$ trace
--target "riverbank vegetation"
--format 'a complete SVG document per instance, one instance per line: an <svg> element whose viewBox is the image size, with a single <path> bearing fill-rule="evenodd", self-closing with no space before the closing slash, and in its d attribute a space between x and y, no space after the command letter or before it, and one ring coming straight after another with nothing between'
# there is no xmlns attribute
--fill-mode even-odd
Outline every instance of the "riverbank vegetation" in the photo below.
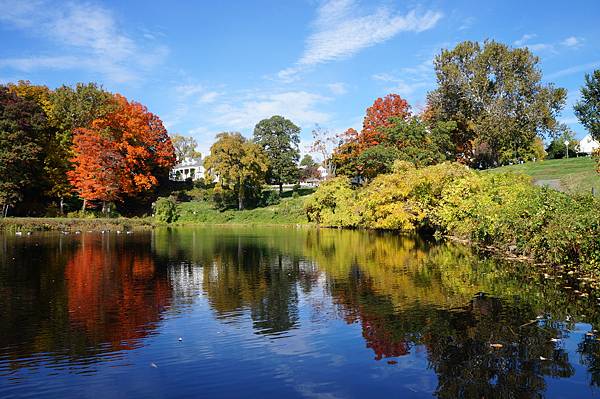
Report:
<svg viewBox="0 0 600 399"><path fill-rule="evenodd" d="M538 59L525 48L512 49L505 45L491 41L482 44L470 42L461 43L451 50L443 50L433 61L439 87L429 93L426 109L415 116L406 102L395 94L379 99L367 110L361 132L350 129L342 136L343 141L333 152L332 158L339 176L321 185L317 191L304 205L309 221L328 227L363 228L409 232L422 232L468 240L476 245L550 264L576 264L596 271L600 265L600 202L592 194L574 190L569 194L534 184L530 176L505 172L511 170L532 171L547 154L542 140L548 139L556 145L547 147L553 157L561 157L555 141L572 137L567 127L556 119L565 103L566 90L543 83ZM594 130L598 121L600 72L586 78L586 87L582 89L583 99L578 105L577 114L596 139L600 139L600 132ZM476 171L508 164L518 165L490 172ZM588 157L570 163L591 167ZM557 176L568 178L568 169L562 169Z"/></svg>

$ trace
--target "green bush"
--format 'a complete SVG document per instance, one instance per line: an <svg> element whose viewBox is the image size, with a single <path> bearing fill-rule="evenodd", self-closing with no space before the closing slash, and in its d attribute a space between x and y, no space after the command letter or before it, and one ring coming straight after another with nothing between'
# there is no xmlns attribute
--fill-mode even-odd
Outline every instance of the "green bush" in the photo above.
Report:
<svg viewBox="0 0 600 399"><path fill-rule="evenodd" d="M157 200L154 205L154 217L156 221L170 223L176 221L178 216L176 204L174 200L170 197L164 198L164 197Z"/></svg>

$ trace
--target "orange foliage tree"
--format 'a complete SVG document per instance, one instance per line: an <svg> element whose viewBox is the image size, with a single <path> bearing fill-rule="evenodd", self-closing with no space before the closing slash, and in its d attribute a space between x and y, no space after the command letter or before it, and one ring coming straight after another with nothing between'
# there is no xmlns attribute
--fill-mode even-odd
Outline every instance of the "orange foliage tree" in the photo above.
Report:
<svg viewBox="0 0 600 399"><path fill-rule="evenodd" d="M73 140L73 145L76 156L73 160L74 164L74 169L67 172L69 179L75 190L83 200L83 209L85 210L88 201L103 201L103 212L107 203L119 199L120 188L119 184L121 177L123 158L112 141L104 136L97 130L81 128L74 131Z"/></svg>
<svg viewBox="0 0 600 399"><path fill-rule="evenodd" d="M104 203L138 195L157 186L161 178L167 176L169 171L175 163L175 152L169 136L160 119L141 104L129 101L124 97L118 94L113 97L116 105L115 110L93 121L90 129L77 129L74 139L74 150L75 156L72 160L75 168L68 175L75 189L84 200L84 210L87 201L100 201ZM107 187L102 190L100 186Z"/></svg>
<svg viewBox="0 0 600 399"><path fill-rule="evenodd" d="M339 170L343 173L348 172L361 174L361 167L356 162L359 156L366 150L382 143L385 139L384 129L392 125L391 118L401 118L405 119L411 116L410 106L407 101L397 94L389 94L382 98L376 99L372 106L367 108L362 129L359 133L351 127L339 136L344 141L334 152L334 161Z"/></svg>

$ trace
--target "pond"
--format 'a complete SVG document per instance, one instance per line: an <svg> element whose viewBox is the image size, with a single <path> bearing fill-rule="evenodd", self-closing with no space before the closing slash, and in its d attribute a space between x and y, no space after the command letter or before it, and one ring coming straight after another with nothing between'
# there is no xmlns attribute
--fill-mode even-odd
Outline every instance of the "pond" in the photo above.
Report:
<svg viewBox="0 0 600 399"><path fill-rule="evenodd" d="M133 397L156 398L181 397L212 398L248 397L265 398L322 397L327 398L404 397L472 398L600 397L600 337L595 329L600 315L597 300L565 288L566 281L539 273L532 265L503 263L475 254L465 246L425 241L417 237L369 232L299 228L227 227L161 229L125 234L92 232L79 234L35 233L30 236L0 235L0 397Z"/></svg>

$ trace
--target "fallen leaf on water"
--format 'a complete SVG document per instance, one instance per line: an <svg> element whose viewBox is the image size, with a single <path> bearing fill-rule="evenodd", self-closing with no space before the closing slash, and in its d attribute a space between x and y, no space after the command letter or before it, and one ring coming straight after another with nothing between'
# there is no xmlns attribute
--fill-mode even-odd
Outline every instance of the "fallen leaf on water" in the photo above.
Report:
<svg viewBox="0 0 600 399"><path fill-rule="evenodd" d="M502 348L503 346L503 344L496 343L492 343L491 345L490 343L490 347L497 349Z"/></svg>
<svg viewBox="0 0 600 399"><path fill-rule="evenodd" d="M391 360L387 361L388 364L393 365L399 363L395 360Z"/></svg>

